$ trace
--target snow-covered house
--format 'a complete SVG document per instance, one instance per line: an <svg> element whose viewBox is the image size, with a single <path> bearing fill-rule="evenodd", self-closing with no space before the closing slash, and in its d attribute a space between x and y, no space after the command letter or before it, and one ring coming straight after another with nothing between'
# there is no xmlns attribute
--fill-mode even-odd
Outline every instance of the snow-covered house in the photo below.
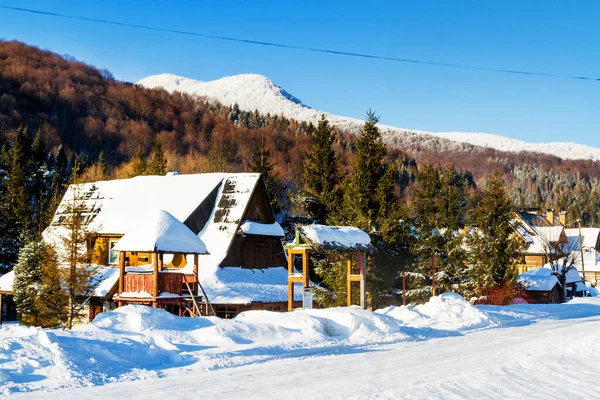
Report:
<svg viewBox="0 0 600 400"><path fill-rule="evenodd" d="M575 258L575 264L581 275L585 274L586 281L596 284L600 281L600 262L599 258L600 242L600 228L574 228L565 230L570 249L583 255L583 263L581 256Z"/></svg>
<svg viewBox="0 0 600 400"><path fill-rule="evenodd" d="M557 276L553 274L551 269L546 267L542 267L522 273L518 276L518 283L524 287L529 296L533 299L535 303L548 304L560 303L563 288ZM567 290L567 295L571 297L583 286L581 279L576 269L569 269L565 275Z"/></svg>
<svg viewBox="0 0 600 400"><path fill-rule="evenodd" d="M59 249L65 232L62 225L73 201L84 205L87 228L89 232L88 246L92 251L92 261L113 273L100 283L110 301L119 289L119 242L124 235L137 230L136 241L141 240L140 234L159 210L163 210L194 234L205 247L206 252L195 252L198 262L197 278L207 294L197 293L198 286L192 284L195 295L209 298L218 316L230 316L249 309L287 310L287 260L281 241L284 232L276 221L272 211L263 179L256 173L230 173L184 174L170 173L165 176L139 176L134 178L70 185L50 225L43 233L44 239ZM149 246L147 251L135 246L124 252L127 274L144 274L153 269L155 253ZM177 251L162 251L164 272L179 272L181 276L193 274L194 254ZM100 311L98 304L93 304L93 313ZM147 304L152 304L152 299L148 299Z"/></svg>
<svg viewBox="0 0 600 400"><path fill-rule="evenodd" d="M519 272L526 272L530 270L540 268L551 261L552 255L557 253L558 246L568 243L564 226L566 222L566 212L561 212L557 214L552 209L548 209L545 216L533 211L519 211L514 214L513 222L516 231L526 243L523 253L523 260L519 268Z"/></svg>

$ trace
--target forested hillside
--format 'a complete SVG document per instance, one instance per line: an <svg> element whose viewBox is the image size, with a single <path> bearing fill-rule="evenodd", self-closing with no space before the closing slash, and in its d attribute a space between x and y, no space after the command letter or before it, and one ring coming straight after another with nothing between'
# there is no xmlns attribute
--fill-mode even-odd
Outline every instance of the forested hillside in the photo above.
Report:
<svg viewBox="0 0 600 400"><path fill-rule="evenodd" d="M152 171L138 168L154 154L157 143L167 162L167 169L184 173L219 171L268 171L280 197L276 199L284 209L299 188L304 155L314 126L277 116L241 111L237 106L227 107L201 101L180 93L170 94L160 89L148 89L115 80L109 71L100 70L74 59L13 41L0 43L0 142L3 146L2 171L4 181L15 172L9 156L31 158L34 152L43 153L26 169L32 177L40 172L49 186L55 175L55 186L67 181L74 158L81 164L80 180L118 179ZM471 186L489 177L495 169L499 169L515 207L556 208L567 210L572 221L582 215L585 225L600 224L600 162L563 160L556 157L534 153L510 153L464 145L460 151L450 151L440 146L433 152L430 147L416 141L401 147L388 147L387 158L394 166L397 193L402 204L410 203L415 173L427 162L443 166L450 160ZM350 170L356 148L354 134L336 131L333 146L344 174ZM34 219L52 213L50 197L58 195L48 190L42 194L33 192L33 186L28 184L30 209ZM9 199L8 185L1 185L3 204ZM30 223L28 230L38 231L43 223ZM8 266L13 258L0 261ZM3 216L8 209L2 205ZM55 173L58 164L62 170ZM27 131L28 139L22 137Z"/></svg>

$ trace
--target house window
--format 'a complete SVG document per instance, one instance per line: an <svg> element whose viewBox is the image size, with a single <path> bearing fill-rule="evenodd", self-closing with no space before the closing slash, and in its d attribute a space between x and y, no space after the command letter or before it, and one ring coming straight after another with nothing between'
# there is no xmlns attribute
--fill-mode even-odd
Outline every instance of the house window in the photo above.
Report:
<svg viewBox="0 0 600 400"><path fill-rule="evenodd" d="M110 265L114 265L118 264L119 256L119 251L114 250L114 248L118 242L118 239L110 239L109 242L108 263Z"/></svg>

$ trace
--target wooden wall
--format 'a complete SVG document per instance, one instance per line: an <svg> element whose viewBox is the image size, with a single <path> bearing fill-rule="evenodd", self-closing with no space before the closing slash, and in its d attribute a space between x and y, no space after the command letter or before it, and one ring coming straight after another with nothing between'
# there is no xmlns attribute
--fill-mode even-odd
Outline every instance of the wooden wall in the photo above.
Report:
<svg viewBox="0 0 600 400"><path fill-rule="evenodd" d="M102 265L108 265L109 257L109 246L110 240L118 239L122 236L116 235L103 235L97 236L92 240L92 263ZM138 266L152 263L152 253L132 252L126 252L126 266Z"/></svg>

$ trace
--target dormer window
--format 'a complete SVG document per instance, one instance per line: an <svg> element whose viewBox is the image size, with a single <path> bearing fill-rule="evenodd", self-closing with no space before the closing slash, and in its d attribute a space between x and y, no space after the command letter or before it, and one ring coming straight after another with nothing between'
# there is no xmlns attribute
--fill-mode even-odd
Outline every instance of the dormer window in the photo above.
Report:
<svg viewBox="0 0 600 400"><path fill-rule="evenodd" d="M109 265L116 265L118 264L119 256L119 252L115 250L114 249L114 248L120 239L110 239L109 241L108 262Z"/></svg>

